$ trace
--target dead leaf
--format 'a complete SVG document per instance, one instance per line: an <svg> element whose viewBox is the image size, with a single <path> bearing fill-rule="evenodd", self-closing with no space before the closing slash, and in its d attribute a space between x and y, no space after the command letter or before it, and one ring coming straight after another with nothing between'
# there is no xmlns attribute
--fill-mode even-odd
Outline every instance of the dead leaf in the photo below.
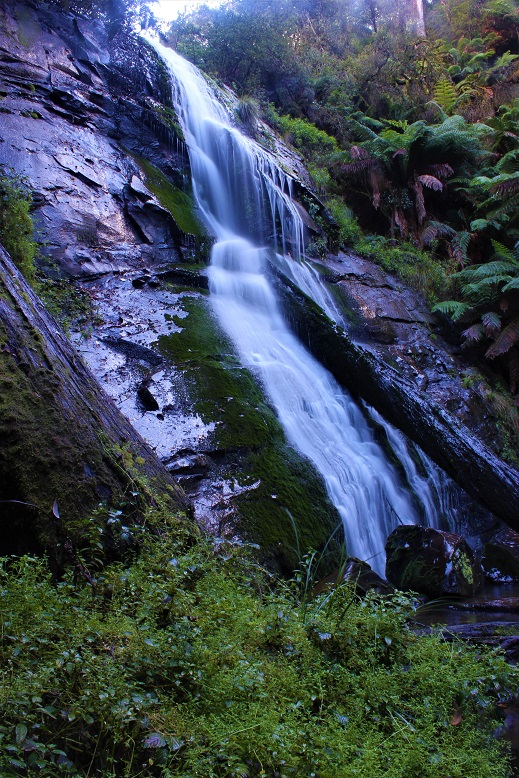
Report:
<svg viewBox="0 0 519 778"><path fill-rule="evenodd" d="M451 723L452 726L457 726L461 723L462 719L462 712L460 707L456 704L455 703L454 712L450 723Z"/></svg>

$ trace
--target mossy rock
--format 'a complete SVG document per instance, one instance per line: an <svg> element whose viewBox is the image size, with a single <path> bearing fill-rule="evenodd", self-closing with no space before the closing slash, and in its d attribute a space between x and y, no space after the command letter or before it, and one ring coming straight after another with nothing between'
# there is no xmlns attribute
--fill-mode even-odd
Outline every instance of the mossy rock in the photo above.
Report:
<svg viewBox="0 0 519 778"><path fill-rule="evenodd" d="M192 235L200 239L207 238L207 232L198 217L193 199L187 194L179 189L166 177L164 173L147 160L141 157L133 157L144 173L146 186L157 198L160 203L172 216L181 231L188 235Z"/></svg>
<svg viewBox="0 0 519 778"><path fill-rule="evenodd" d="M462 537L453 533L411 525L397 527L390 535L386 543L386 577L397 588L416 591L432 598L455 595L465 597L475 595L482 585L482 574L481 567L467 543Z"/></svg>
<svg viewBox="0 0 519 778"><path fill-rule="evenodd" d="M65 561L66 548L84 548L89 555L103 553L119 555L118 541L87 517L102 503L126 503L128 524L142 523L152 498L151 493L163 494L172 512L187 508L185 497L155 456L94 380L63 333L4 251L0 248L0 462L0 512L1 520L0 553L48 552L58 566Z"/></svg>
<svg viewBox="0 0 519 778"><path fill-rule="evenodd" d="M280 422L252 373L240 365L231 342L221 329L213 313L208 299L200 296L185 296L182 301L188 317L174 317L174 321L183 330L159 338L158 345L161 353L181 368L193 408L206 423L216 425L210 444L219 454L222 461L222 475L234 478L243 486L256 485L235 498L234 504L237 509L236 528L243 538L260 545L263 558L267 560L280 572L291 573L308 549L322 551L331 535L335 532L333 541L329 543L319 573L324 575L337 566L343 535L340 517L329 499L322 479L310 462L288 445Z"/></svg>

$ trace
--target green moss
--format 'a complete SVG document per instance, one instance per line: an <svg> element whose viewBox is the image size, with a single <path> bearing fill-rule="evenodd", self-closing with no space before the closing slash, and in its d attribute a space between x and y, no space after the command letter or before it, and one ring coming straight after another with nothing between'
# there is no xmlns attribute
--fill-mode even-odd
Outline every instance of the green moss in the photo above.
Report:
<svg viewBox="0 0 519 778"><path fill-rule="evenodd" d="M474 578L472 566L469 559L465 553L458 549L455 554L453 560L456 570L460 572L463 579L472 587L474 583Z"/></svg>
<svg viewBox="0 0 519 778"><path fill-rule="evenodd" d="M18 176L12 171L6 170L4 165L0 165L0 240L28 281L33 281L35 270L34 260L37 252L37 244L34 239L34 227L30 213L30 208L32 200L29 188L25 181Z"/></svg>
<svg viewBox="0 0 519 778"><path fill-rule="evenodd" d="M216 449L227 455L227 475L238 480L244 486L256 486L241 494L234 501L239 510L238 529L241 535L261 545L262 552L285 572L291 571L298 562L299 555L310 548L321 549L340 522L339 516L327 496L324 484L311 465L287 444L281 425L251 373L239 365L232 345L215 320L207 300L199 297L185 297L183 303L189 314L187 318L175 317L174 321L183 331L160 337L159 346L162 353L182 368L189 394L194 400L194 408L206 423L216 423L213 440ZM331 544L327 572L337 563L340 539L338 535L338 543Z"/></svg>
<svg viewBox="0 0 519 778"><path fill-rule="evenodd" d="M207 233L197 217L193 200L186 194L173 185L162 172L147 160L141 157L134 157L145 174L145 184L157 198L162 206L169 211L179 227L184 233L193 235L199 238L205 238Z"/></svg>
<svg viewBox="0 0 519 778"><path fill-rule="evenodd" d="M178 118L176 113L173 109L162 104L153 104L151 107L154 112L161 120L168 129L173 131L174 133L180 141L185 142L184 134L182 129L178 122Z"/></svg>

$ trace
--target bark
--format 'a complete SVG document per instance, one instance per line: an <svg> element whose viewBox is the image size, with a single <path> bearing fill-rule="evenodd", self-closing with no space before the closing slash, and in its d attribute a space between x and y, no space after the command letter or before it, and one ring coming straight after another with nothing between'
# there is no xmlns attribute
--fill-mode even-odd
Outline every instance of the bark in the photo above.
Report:
<svg viewBox="0 0 519 778"><path fill-rule="evenodd" d="M117 539L105 537L102 524L93 526L90 515L103 501L110 504L126 503L126 522L140 523L154 494L162 494L171 513L188 508L185 496L156 457L96 382L60 328L46 310L4 249L0 246L0 528L0 553L20 553L45 550L54 553L59 545L82 544L86 547L107 543L117 555Z"/></svg>

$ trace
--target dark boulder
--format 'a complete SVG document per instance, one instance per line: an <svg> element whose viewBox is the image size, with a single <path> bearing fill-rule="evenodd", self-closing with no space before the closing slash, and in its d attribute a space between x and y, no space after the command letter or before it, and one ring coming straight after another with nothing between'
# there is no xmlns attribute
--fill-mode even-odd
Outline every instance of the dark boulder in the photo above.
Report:
<svg viewBox="0 0 519 778"><path fill-rule="evenodd" d="M349 557L346 561L343 567L318 582L313 589L313 597L335 586L340 582L345 581L353 583L355 587L356 594L363 597L368 591L373 589L382 594L389 594L393 591L393 587L376 573L367 562L354 557Z"/></svg>
<svg viewBox="0 0 519 778"><path fill-rule="evenodd" d="M453 595L466 597L474 595L482 585L482 575L481 568L467 542L460 536L453 533L411 525L399 526L391 534L386 543L386 576L397 588L416 591L432 598Z"/></svg>
<svg viewBox="0 0 519 778"><path fill-rule="evenodd" d="M485 574L492 579L502 581L519 581L519 533L515 532L509 528L503 528L492 537L484 546L483 553L482 563Z"/></svg>

